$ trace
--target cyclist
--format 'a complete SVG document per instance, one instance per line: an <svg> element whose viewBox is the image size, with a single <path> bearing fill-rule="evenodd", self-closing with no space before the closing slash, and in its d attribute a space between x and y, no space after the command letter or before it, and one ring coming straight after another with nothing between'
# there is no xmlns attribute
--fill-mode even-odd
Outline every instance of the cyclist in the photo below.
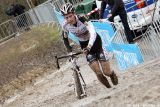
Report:
<svg viewBox="0 0 160 107"><path fill-rule="evenodd" d="M86 58L89 63L90 68L94 71L99 81L108 88L111 88L111 86L105 76L109 76L110 77L113 84L116 85L118 84L118 79L114 71L111 71L110 66L108 59L105 58L102 47L102 42L100 36L96 34L95 30L94 30L93 26L92 26L86 22L85 21L83 17L78 18L77 14L76 16L73 6L71 5L73 4L67 3L63 5L62 4L61 10L60 8L61 13L64 17L64 19L65 19L62 27L63 31L62 34L63 40L68 52L71 52L72 50L70 44L69 45L68 34L69 32L73 33L78 38L80 45L81 48L86 56ZM100 68L100 64L101 65L103 72L103 74Z"/></svg>

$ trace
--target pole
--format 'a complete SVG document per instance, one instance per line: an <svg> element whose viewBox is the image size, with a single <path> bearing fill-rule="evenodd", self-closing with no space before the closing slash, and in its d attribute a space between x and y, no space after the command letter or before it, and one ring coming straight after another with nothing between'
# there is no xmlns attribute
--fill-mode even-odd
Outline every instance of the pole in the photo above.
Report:
<svg viewBox="0 0 160 107"><path fill-rule="evenodd" d="M32 0L30 0L30 2L27 0L26 0L28 5L31 10L33 10L33 12L35 16L38 21L39 23L40 21L34 9L33 5Z"/></svg>

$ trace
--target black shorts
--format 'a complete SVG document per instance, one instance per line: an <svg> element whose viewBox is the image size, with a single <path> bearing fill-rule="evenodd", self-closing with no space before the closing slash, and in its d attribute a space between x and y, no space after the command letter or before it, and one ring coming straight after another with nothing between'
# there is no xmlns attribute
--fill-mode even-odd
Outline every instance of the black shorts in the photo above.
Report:
<svg viewBox="0 0 160 107"><path fill-rule="evenodd" d="M87 61L90 63L91 63L96 60L105 61L106 61L105 55L104 55L102 47L102 43L101 39L99 35L97 35L96 39L90 51L86 56ZM81 50L82 49L83 49L87 47L89 42L89 40L87 41L82 41L84 42L80 41Z"/></svg>

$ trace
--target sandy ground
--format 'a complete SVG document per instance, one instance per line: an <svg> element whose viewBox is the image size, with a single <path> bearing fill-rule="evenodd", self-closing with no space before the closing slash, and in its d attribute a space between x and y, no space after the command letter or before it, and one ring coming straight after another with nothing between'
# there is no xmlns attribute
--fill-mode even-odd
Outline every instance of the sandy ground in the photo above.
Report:
<svg viewBox="0 0 160 107"><path fill-rule="evenodd" d="M136 67L124 72L117 71L119 78L119 85L115 86L114 86L110 89L105 88L104 86L100 84L95 75L88 66L86 61L85 63L84 61L84 57L80 58L79 59L79 63L81 67L81 71L84 78L87 84L87 86L86 91L88 96L86 98L79 100L76 97L74 91L74 86L72 76L72 72L69 67L70 67L70 63L68 63L62 66L60 70L58 70L50 75L48 75L43 78L41 78L37 79L35 83L29 86L22 92L18 92L13 96L7 100L6 100L4 104L0 106L1 107L160 107L160 60L158 59ZM117 68L114 65L113 68Z"/></svg>

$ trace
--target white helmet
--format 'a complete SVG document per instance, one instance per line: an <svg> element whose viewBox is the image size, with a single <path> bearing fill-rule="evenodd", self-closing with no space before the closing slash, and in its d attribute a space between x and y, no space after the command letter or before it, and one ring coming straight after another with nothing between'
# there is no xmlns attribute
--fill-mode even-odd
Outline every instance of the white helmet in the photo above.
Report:
<svg viewBox="0 0 160 107"><path fill-rule="evenodd" d="M71 3L67 3L63 5L62 6L60 9L62 15L65 15L69 13L74 13L75 12L73 7Z"/></svg>

